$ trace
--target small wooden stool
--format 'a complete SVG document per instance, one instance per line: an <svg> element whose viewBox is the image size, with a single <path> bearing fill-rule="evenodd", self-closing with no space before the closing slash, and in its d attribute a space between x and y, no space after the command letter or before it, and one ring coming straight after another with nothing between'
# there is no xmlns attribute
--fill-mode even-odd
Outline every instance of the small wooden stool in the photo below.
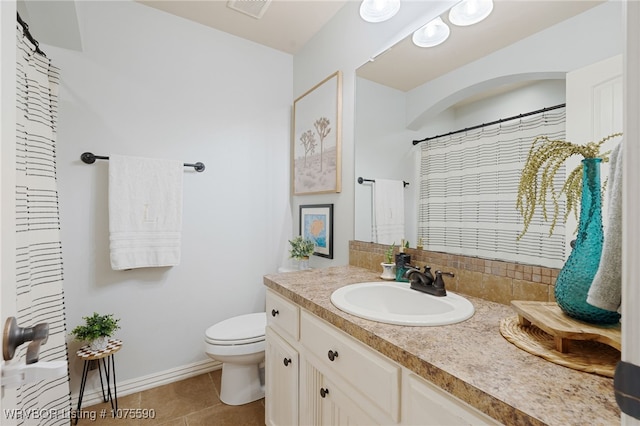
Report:
<svg viewBox="0 0 640 426"><path fill-rule="evenodd" d="M121 340L115 339L108 339L107 347L103 350L93 350L87 345L83 346L77 350L76 356L84 361L83 371L77 409L78 414L80 411L88 373L93 362L97 362L103 398L103 402L110 402L112 410L118 410L114 354L120 350L123 344ZM108 391L105 394L102 371L100 364L101 359ZM112 376L113 384L113 394L112 396L110 380ZM76 416L75 423L76 425L80 416Z"/></svg>

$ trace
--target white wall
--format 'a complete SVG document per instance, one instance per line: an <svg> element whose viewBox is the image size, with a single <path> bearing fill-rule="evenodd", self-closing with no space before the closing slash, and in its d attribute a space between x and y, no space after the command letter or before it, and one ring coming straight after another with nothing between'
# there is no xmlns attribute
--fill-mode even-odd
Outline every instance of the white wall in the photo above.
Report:
<svg viewBox="0 0 640 426"><path fill-rule="evenodd" d="M290 228L288 221L289 173L289 133L292 90L292 56L132 2L76 2L83 47L80 52L43 45L43 49L61 70L60 110L58 136L58 169L68 331L93 312L112 313L121 319L123 348L117 355L117 376L120 390L142 378L207 361L203 346L204 329L224 318L265 309L262 276L277 270ZM80 154L86 150L98 155L118 154L163 158L177 158L189 163L201 161L207 166L202 174L185 167L182 248L182 264L171 268L152 268L113 272L109 265L107 161L98 161L91 166L80 162ZM78 392L81 366L73 355L78 344L70 343L72 392Z"/></svg>

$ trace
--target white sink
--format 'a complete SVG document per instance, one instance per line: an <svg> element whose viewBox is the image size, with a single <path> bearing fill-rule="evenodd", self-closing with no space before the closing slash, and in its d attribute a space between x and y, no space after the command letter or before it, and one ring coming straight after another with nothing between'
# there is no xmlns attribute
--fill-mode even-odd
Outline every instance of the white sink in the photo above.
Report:
<svg viewBox="0 0 640 426"><path fill-rule="evenodd" d="M345 286L333 292L331 296L331 302L340 310L365 319L391 324L415 326L437 326L458 323L470 318L474 313L474 308L471 302L463 297L448 291L446 296L438 297L410 289L409 283L399 282L365 282Z"/></svg>

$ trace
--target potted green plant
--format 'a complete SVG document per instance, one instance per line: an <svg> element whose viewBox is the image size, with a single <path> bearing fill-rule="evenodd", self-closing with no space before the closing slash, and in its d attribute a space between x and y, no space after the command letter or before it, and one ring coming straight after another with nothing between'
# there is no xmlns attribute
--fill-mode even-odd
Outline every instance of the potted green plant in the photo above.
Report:
<svg viewBox="0 0 640 426"><path fill-rule="evenodd" d="M396 278L393 269L395 267L394 256L395 243L388 247L384 254L384 260L381 264L383 271L381 278L388 280L393 280Z"/></svg>
<svg viewBox="0 0 640 426"><path fill-rule="evenodd" d="M298 236L292 240L289 240L290 246L290 257L299 260L299 269L309 269L309 258L314 252L315 248L315 244L313 240L300 236Z"/></svg>
<svg viewBox="0 0 640 426"><path fill-rule="evenodd" d="M79 341L83 341L87 342L92 350L102 350L106 348L108 342L108 338L111 337L116 330L120 329L119 323L120 319L114 318L113 314L109 314L101 315L95 312L94 312L92 316L82 317L85 321L84 325L77 325L70 333Z"/></svg>

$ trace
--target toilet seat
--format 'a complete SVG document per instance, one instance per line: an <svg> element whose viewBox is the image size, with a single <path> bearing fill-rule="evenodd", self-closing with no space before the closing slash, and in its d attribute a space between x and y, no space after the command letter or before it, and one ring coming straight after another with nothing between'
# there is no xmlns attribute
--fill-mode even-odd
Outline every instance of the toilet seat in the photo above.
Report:
<svg viewBox="0 0 640 426"><path fill-rule="evenodd" d="M266 312L255 313L242 315L227 319L208 328L205 333L205 342L213 345L226 346L244 345L265 341L266 316Z"/></svg>

